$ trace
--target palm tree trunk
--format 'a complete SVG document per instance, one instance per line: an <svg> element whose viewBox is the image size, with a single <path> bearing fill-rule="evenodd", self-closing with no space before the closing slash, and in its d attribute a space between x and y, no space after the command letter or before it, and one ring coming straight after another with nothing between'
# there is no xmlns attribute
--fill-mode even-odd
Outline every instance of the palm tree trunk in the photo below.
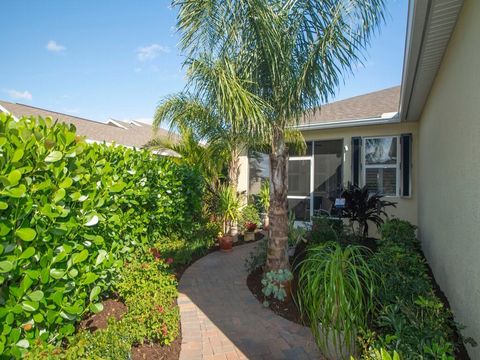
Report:
<svg viewBox="0 0 480 360"><path fill-rule="evenodd" d="M233 188L237 190L238 185L239 171L239 153L237 148L232 149L230 164L229 162L228 174L230 185L234 187Z"/></svg>
<svg viewBox="0 0 480 360"><path fill-rule="evenodd" d="M288 249L288 225L287 202L288 180L287 173L288 157L288 153L284 138L282 133L277 133L274 139L275 143L270 156L270 176L272 188L270 202L269 218L270 224L266 267L268 271L289 268Z"/></svg>

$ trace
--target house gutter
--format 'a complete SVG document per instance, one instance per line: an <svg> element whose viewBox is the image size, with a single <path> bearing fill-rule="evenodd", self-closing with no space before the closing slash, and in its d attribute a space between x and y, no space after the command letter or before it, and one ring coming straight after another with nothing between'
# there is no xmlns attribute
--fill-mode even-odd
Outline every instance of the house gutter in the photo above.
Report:
<svg viewBox="0 0 480 360"><path fill-rule="evenodd" d="M301 131L305 131L325 129L329 129L351 127L363 126L380 125L386 124L399 123L400 119L397 112L391 113L384 114L380 117L372 118L337 121L318 123L296 125L294 128Z"/></svg>

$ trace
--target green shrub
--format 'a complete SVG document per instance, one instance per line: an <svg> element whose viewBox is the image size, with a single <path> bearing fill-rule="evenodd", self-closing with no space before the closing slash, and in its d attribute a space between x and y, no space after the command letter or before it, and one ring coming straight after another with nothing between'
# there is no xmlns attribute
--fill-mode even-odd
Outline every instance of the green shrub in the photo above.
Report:
<svg viewBox="0 0 480 360"><path fill-rule="evenodd" d="M255 247L250 253L248 257L245 260L245 267L248 272L252 272L258 268L264 266L267 259L268 239L266 238L259 241Z"/></svg>
<svg viewBox="0 0 480 360"><path fill-rule="evenodd" d="M415 231L417 227L411 224L410 222L394 218L384 223L380 228L380 232L382 240L419 249L420 245L416 237Z"/></svg>
<svg viewBox="0 0 480 360"><path fill-rule="evenodd" d="M241 212L238 223L240 231L244 231L245 229L245 225L248 223L256 224L258 228L259 227L261 223L259 214L257 208L252 204L247 204L241 211Z"/></svg>
<svg viewBox="0 0 480 360"><path fill-rule="evenodd" d="M370 258L369 262L374 271L381 276L382 284L376 294L378 309L373 320L373 325L377 330L377 334L371 342L376 346L381 346L391 351L396 350L404 359L449 359L453 358L454 347L450 340L455 327L451 313L436 296L433 289L432 279L428 276L428 269L420 250L420 246L415 237L415 227L408 222L395 219L386 222L381 228L382 239L375 254Z"/></svg>
<svg viewBox="0 0 480 360"><path fill-rule="evenodd" d="M342 220L332 219L328 217L324 216L316 216L312 218L311 243L315 244L319 244L333 241L334 242L341 242L344 240L345 234L344 228Z"/></svg>
<svg viewBox="0 0 480 360"><path fill-rule="evenodd" d="M179 312L175 302L177 297L177 280L170 270L170 266L160 258L149 262L142 262L134 261L125 265L120 274L120 280L117 286L118 292L128 308L128 312L124 319L124 321L142 325L145 330L144 338L148 341L167 345L173 341L178 334L179 316Z"/></svg>
<svg viewBox="0 0 480 360"><path fill-rule="evenodd" d="M35 338L58 341L73 334L75 322L87 312L101 310L100 296L111 289L124 259L129 258L134 249L153 242L160 237L178 233L186 237L191 236L196 230L201 211L202 181L196 172L165 158L159 158L149 152L97 144L90 145L76 135L74 127L63 124L52 124L50 119L23 118L18 121L7 115L0 115L0 352L8 356L19 357Z"/></svg>

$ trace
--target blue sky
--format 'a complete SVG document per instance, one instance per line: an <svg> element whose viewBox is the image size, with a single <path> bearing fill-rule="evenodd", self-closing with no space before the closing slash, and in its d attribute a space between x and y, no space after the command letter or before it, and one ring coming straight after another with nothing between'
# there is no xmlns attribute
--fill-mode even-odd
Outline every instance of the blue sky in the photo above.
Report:
<svg viewBox="0 0 480 360"><path fill-rule="evenodd" d="M100 121L110 118L147 120L152 117L155 107L162 97L181 90L185 83L181 64L183 59L177 50L178 37L175 31L176 12L170 8L168 0L41 0L1 0L2 30L0 34L0 46L2 53L0 60L0 100L23 103ZM400 84L407 13L407 0L387 0L389 13L379 35L374 38L363 66L357 68L353 76L349 76L339 90L336 98L340 99Z"/></svg>

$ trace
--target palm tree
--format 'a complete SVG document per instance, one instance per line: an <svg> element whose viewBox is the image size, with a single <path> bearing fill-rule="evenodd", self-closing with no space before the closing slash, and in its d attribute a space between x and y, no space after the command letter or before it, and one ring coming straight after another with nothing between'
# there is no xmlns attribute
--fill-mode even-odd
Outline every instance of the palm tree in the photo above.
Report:
<svg viewBox="0 0 480 360"><path fill-rule="evenodd" d="M197 135L189 128L179 127L180 139L164 138L157 137L148 142L144 147L154 150L158 150L169 149L181 156L172 158L177 162L186 164L197 169L206 183L207 189L211 194L216 193L223 178L223 173L230 157L229 153L222 148L207 145L202 145Z"/></svg>
<svg viewBox="0 0 480 360"><path fill-rule="evenodd" d="M272 186L270 212L270 229L267 262L267 270L274 270L288 267L287 245L288 235L287 192L288 187L287 178L288 150L285 136L286 130L297 124L307 110L317 108L332 97L342 77L361 61L360 57L372 34L383 19L384 0L211 0L207 1L189 0L174 0L173 5L179 7L178 28L181 33L181 46L190 58L207 52L219 57L229 54L233 56L250 77L253 92L270 106L267 115L269 132L263 128L261 132L265 142L270 144L270 174ZM252 123L256 119L244 118L247 122Z"/></svg>
<svg viewBox="0 0 480 360"><path fill-rule="evenodd" d="M229 153L228 176L230 185L236 189L238 184L239 168L239 157L241 153L247 150L249 145L253 145L255 139L259 134L259 125L265 122L264 111L267 107L261 99L248 90L249 84L245 81L245 77L240 73L236 63L226 57L214 60L207 56L203 56L189 61L187 75L189 79L186 90L178 94L165 98L158 107L154 117L153 125L158 128L162 122L166 122L173 128L178 127L191 130L216 153ZM244 119L252 119L253 121L244 121Z"/></svg>

